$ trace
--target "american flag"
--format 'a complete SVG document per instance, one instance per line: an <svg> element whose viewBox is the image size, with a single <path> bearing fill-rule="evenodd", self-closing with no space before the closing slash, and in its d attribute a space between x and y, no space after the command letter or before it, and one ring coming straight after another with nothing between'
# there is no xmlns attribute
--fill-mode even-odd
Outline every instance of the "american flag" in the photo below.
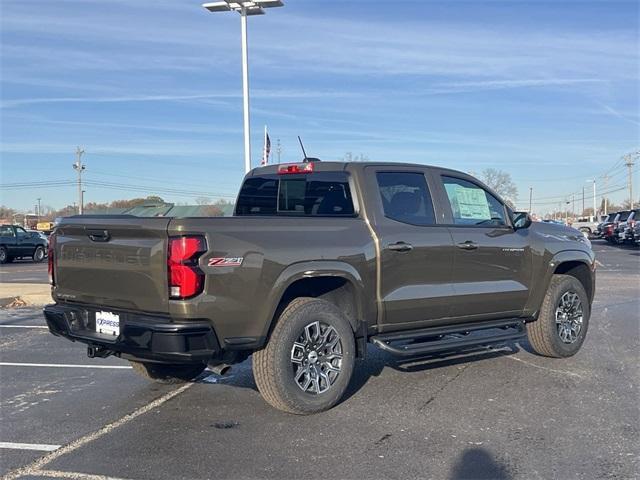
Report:
<svg viewBox="0 0 640 480"><path fill-rule="evenodd" d="M267 127L265 125L265 133L264 142L263 155L261 165L264 166L268 164L268 161L271 149L271 143L270 138L267 131Z"/></svg>

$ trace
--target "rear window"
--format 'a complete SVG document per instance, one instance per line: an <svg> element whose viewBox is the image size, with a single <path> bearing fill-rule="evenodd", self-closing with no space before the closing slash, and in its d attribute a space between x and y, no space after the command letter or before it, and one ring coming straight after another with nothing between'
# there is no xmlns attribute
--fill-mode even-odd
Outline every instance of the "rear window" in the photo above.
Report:
<svg viewBox="0 0 640 480"><path fill-rule="evenodd" d="M343 172L318 172L310 174L294 175L267 175L248 178L243 184L238 198L235 215L239 216L260 215L319 216L353 216L355 212L347 174Z"/></svg>
<svg viewBox="0 0 640 480"><path fill-rule="evenodd" d="M624 211L626 212L621 212L618 221L621 222L626 221L628 218L631 212L629 211Z"/></svg>

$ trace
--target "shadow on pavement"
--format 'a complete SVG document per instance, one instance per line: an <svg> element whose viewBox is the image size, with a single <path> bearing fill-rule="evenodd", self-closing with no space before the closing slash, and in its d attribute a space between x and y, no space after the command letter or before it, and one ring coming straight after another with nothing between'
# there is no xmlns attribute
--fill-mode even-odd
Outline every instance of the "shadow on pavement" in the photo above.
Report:
<svg viewBox="0 0 640 480"><path fill-rule="evenodd" d="M476 447L465 450L455 464L449 477L449 480L509 480L513 478L506 466L494 459L491 453L485 449Z"/></svg>

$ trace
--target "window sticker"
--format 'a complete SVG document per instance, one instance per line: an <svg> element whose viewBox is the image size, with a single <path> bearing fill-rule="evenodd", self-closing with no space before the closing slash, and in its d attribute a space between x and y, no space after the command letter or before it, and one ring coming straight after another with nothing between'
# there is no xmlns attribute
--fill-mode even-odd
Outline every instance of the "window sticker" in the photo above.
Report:
<svg viewBox="0 0 640 480"><path fill-rule="evenodd" d="M451 201L454 212L454 217L464 219L491 219L491 215L488 202L484 190L476 188L467 188L457 184L446 184L445 187L448 195Z"/></svg>

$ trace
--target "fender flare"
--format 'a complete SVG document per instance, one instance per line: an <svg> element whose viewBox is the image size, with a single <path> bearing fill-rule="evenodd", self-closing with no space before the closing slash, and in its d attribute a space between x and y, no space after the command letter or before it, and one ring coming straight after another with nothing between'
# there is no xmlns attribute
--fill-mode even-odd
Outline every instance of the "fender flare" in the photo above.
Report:
<svg viewBox="0 0 640 480"><path fill-rule="evenodd" d="M565 250L555 253L547 264L543 279L540 283L540 288L532 300L531 306L528 310L533 311L537 314L551 282L551 279L559 265L568 262L580 262L586 265L591 271L595 271L595 257L590 256L587 251L575 249L577 250ZM593 287L595 291L595 284Z"/></svg>
<svg viewBox="0 0 640 480"><path fill-rule="evenodd" d="M363 302L365 287L363 280L359 272L351 265L345 262L329 260L318 260L312 261L296 263L289 266L283 270L275 281L267 300L269 307L267 311L267 318L265 322L265 330L263 334L266 339L276 319L274 317L277 309L287 289L294 283L300 280L310 278L333 277L342 278L352 284L354 288L357 322L363 322L363 316L364 306Z"/></svg>

